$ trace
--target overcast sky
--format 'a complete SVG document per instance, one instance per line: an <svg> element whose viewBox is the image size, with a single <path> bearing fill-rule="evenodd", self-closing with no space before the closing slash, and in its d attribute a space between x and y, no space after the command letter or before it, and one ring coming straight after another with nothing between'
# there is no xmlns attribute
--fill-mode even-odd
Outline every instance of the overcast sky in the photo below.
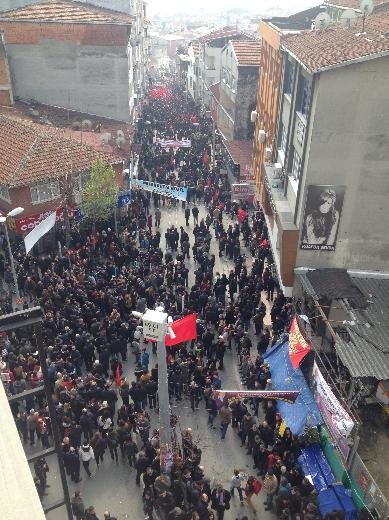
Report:
<svg viewBox="0 0 389 520"><path fill-rule="evenodd" d="M147 0L148 8L151 16L155 11L172 13L176 10L182 11L187 8L188 12L194 9L198 10L204 8L210 8L212 5L212 10L219 9L237 7L248 9L259 13L265 11L271 7L277 7L290 10L291 12L321 4L320 0L317 1L313 0L210 0L195 0L194 2L190 0Z"/></svg>

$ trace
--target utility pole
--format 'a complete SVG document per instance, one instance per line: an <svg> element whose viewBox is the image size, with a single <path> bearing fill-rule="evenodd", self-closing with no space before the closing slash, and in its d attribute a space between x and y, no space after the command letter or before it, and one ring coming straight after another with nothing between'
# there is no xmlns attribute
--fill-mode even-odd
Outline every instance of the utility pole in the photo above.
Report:
<svg viewBox="0 0 389 520"><path fill-rule="evenodd" d="M161 307L156 310L147 310L144 314L133 311L132 314L138 318L142 318L143 326L143 335L145 340L157 341L158 373L159 420L160 463L161 461L161 473L166 474L170 474L173 461L173 454L171 420L171 413L168 386L168 379L165 338L167 332L173 340L175 337L174 333L168 324L171 320Z"/></svg>
<svg viewBox="0 0 389 520"><path fill-rule="evenodd" d="M65 232L65 240L66 248L68 249L70 244L71 236L70 229L70 225L69 208L73 201L73 172L72 163L71 161L70 170L70 176L68 171L66 172L64 180L64 209L63 216L64 214Z"/></svg>

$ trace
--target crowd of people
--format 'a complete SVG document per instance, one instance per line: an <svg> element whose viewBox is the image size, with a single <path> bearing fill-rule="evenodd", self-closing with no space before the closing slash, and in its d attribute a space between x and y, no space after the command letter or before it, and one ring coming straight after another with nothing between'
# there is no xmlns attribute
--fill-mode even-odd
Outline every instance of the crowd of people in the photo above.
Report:
<svg viewBox="0 0 389 520"><path fill-rule="evenodd" d="M188 200L181 205L186 224L180 227L170 226L162 238L160 228L166 205L182 203L139 190L134 191L131 202L120 219L120 232L117 236L107 225L93 235L88 231L73 230L71 247L62 258L53 253L40 258L15 252L20 292L27 302L41 305L44 312L43 327L48 369L62 441L62 454L67 476L75 483L94 477L94 467L102 467L107 456L117 464L126 464L141 488L145 518L152 519L156 513L164 519L222 520L235 493L252 514L258 513L254 498L262 489L266 497L266 510L274 509L279 518L297 520L316 520L318 511L315 491L296 464L300 442L288 429L280 431L282 421L274 401L254 399L250 401L234 399L218 410L212 393L222 387L221 371L232 369L224 364L227 349L235 353L242 380L249 389L271 389L271 375L262 355L287 329L294 309L278 288L271 267L271 257L264 216L260 210L249 213L247 205L231 201L228 180L212 162L207 136L208 124L178 87L171 83L149 98L143 109L143 143L138 165L138 178L188 187ZM232 471L229 485L213 482L202 463L201 446L194 442L190 428L183 431L176 445L170 475L161 472L158 430L153 427L158 409L158 365L151 361L155 349L143 341L141 320L131 314L161 306L175 319L197 312L197 340L167 350L169 395L172 401L188 400L193 412L202 407L208 416L208 427L213 429L215 417L220 416L220 438L225 439L229 426L240 436L242 446L252 458L254 471L247 475L239 469ZM26 326L2 339L2 367L9 393L18 394L43 383L34 331ZM44 394L15 401L12 408L18 430L25 445L48 447L51 443L51 423ZM85 507L81 492L77 491L71 501L76 520L99 519L93 506ZM47 493L47 464L43 458L34 466L36 486L42 501ZM160 148L157 138L191 138L192 147L176 150ZM232 263L228 276L215 270L216 259L210 246L215 243L221 261ZM264 326L267 310L262 295L271 303L271 326ZM135 368L133 378L122 370L128 357ZM200 204L207 208L206 218L200 218ZM188 261L193 259L196 269L190 273ZM114 519L107 510L103 518ZM4 273L9 268L4 258Z"/></svg>

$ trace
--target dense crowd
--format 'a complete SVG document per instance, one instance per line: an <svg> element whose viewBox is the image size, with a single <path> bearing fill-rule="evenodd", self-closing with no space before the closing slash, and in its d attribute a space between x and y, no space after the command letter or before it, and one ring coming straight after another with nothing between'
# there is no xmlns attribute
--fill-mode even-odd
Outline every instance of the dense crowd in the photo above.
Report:
<svg viewBox="0 0 389 520"><path fill-rule="evenodd" d="M150 97L143 111L143 145L139 160L139 178L189 187L188 201L181 204L186 226L171 226L162 238L159 229L165 205L182 203L136 190L125 213L121 215L119 235L106 226L92 236L90 231L73 231L70 251L61 258L55 253L38 257L16 253L19 289L25 300L41 305L44 312L43 326L48 368L62 440L62 454L67 475L75 484L83 478L93 478L93 466L101 467L107 455L118 464L127 464L142 492L145 517L151 519L155 511L166 520L206 520L223 517L234 494L256 515L255 497L262 489L266 496L266 509L273 509L280 518L296 520L316 520L317 500L313 488L296 464L300 448L299 440L288 430L280 431L282 420L272 400L232 400L219 410L212 393L223 386L219 371L228 370L223 361L227 349L235 350L242 379L249 389L271 389L271 375L262 355L286 329L291 319L292 305L276 287L264 217L261 211L249 213L246 205L231 201L228 181L212 163L208 139L208 125L178 88L170 84L160 97ZM201 448L193 441L191 429L184 430L176 447L170 475L161 473L158 430L152 427L152 411L158 411L158 366L150 361L150 347L143 341L141 321L130 313L162 306L175 320L192 312L197 312L197 340L167 350L170 399L179 402L188 399L193 412L201 407L208 415L208 426L213 429L215 417L220 417L220 437L224 439L231 424L253 461L254 474L246 475L237 469L232 472L230 486L213 485L201 460ZM43 382L33 330L24 328L3 339L2 362L10 394L18 394ZM17 427L25 444L41 443L43 449L51 444L51 425L44 395L20 400L12 405ZM81 494L77 491L71 501L76 520L98 518L94 507L85 507ZM47 463L40 458L34 466L36 487L42 500L47 492ZM163 149L155 141L159 138L192 138L192 148L175 150ZM216 240L219 257L227 257L233 266L228 275L215 272L215 259L210 247ZM124 376L122 365L131 356L135 367L133 380ZM260 297L263 293L271 303L271 327L265 327L266 306ZM191 277L186 261L193 256L197 268ZM199 204L206 204L207 217L200 219ZM8 272L7 258L2 256L3 275ZM249 262L244 250L252 252L253 260ZM114 518L106 511L104 519Z"/></svg>

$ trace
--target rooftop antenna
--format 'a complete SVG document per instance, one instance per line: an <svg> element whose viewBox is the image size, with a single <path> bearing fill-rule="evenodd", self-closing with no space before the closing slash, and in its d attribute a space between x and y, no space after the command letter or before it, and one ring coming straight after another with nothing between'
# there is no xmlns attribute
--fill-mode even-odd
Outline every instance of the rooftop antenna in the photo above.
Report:
<svg viewBox="0 0 389 520"><path fill-rule="evenodd" d="M362 0L360 4L360 10L362 14L363 21L362 26L362 33L366 32L365 31L365 23L366 17L372 13L374 8L374 4L373 0Z"/></svg>
<svg viewBox="0 0 389 520"><path fill-rule="evenodd" d="M352 9L346 9L342 14L340 18L340 21L341 25L347 29L349 29L356 23L357 17L357 13Z"/></svg>
<svg viewBox="0 0 389 520"><path fill-rule="evenodd" d="M315 31L318 31L323 30L328 27L331 21L330 17L327 13L323 12L318 14L314 20L313 24L312 24Z"/></svg>

